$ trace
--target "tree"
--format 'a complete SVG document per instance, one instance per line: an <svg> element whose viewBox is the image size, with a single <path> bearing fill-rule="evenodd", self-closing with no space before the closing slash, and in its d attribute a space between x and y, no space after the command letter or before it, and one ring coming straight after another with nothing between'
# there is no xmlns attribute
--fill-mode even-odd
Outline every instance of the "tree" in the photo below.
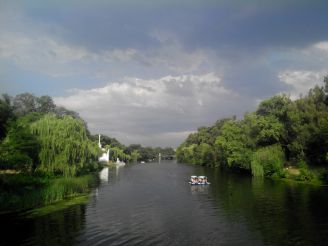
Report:
<svg viewBox="0 0 328 246"><path fill-rule="evenodd" d="M94 168L98 159L99 149L96 143L89 140L87 136L87 132L83 122L70 116L59 117L52 114L47 114L39 120L31 125L32 132L36 135L40 143L40 154L39 152L40 165L37 169L43 172L51 174L58 174L66 176L73 176L84 171Z"/></svg>
<svg viewBox="0 0 328 246"><path fill-rule="evenodd" d="M324 77L324 85L323 89L324 87L325 99L325 103L328 107L328 75Z"/></svg>
<svg viewBox="0 0 328 246"><path fill-rule="evenodd" d="M121 160L125 161L129 161L130 159L130 155L125 154L123 150L124 149L121 149L117 147L110 147L110 158L112 161L116 161L118 157Z"/></svg>
<svg viewBox="0 0 328 246"><path fill-rule="evenodd" d="M270 145L281 142L283 137L284 137L285 132L284 125L276 118L272 115L263 116L254 114L247 114L245 117L245 121L249 121L250 126L251 124L251 129L250 136L254 139L257 146L265 146Z"/></svg>
<svg viewBox="0 0 328 246"><path fill-rule="evenodd" d="M0 98L0 140L1 140L5 137L7 130L7 129L10 119L11 121L14 117L13 113L13 109L11 105L11 99L9 95L3 93L2 98Z"/></svg>
<svg viewBox="0 0 328 246"><path fill-rule="evenodd" d="M140 153L136 150L133 150L131 154L130 153L131 159L133 162L137 162L140 157Z"/></svg>
<svg viewBox="0 0 328 246"><path fill-rule="evenodd" d="M14 113L18 116L22 116L28 113L37 111L36 107L37 101L37 99L33 94L29 93L21 93L23 94L16 95L13 101Z"/></svg>
<svg viewBox="0 0 328 246"><path fill-rule="evenodd" d="M197 160L195 156L195 150L197 147L197 145L195 144L187 145L186 143L182 143L177 149L176 153L178 161L193 164L197 164Z"/></svg>
<svg viewBox="0 0 328 246"><path fill-rule="evenodd" d="M119 142L116 138L112 138L102 134L101 137L100 142L101 140L101 144L102 146L109 145L111 147L117 147L124 150L125 148L125 146ZM97 133L96 135L92 135L90 138L94 141L98 141L98 139L99 135Z"/></svg>
<svg viewBox="0 0 328 246"><path fill-rule="evenodd" d="M292 102L288 96L284 95L278 95L261 102L256 112L257 115L266 116L272 116L278 119L282 122L286 121L286 115L288 111L288 107Z"/></svg>
<svg viewBox="0 0 328 246"><path fill-rule="evenodd" d="M242 121L237 121L232 120L225 122L221 130L221 135L217 139L215 143L216 146L223 155L226 163L229 167L245 169L250 170L251 159L252 151L254 147L254 144L250 138L250 129L249 125Z"/></svg>
<svg viewBox="0 0 328 246"><path fill-rule="evenodd" d="M2 168L9 169L15 169L21 171L33 171L38 163L38 159L39 143L35 135L32 134L29 126L37 117L29 114L25 116L20 118L16 121L11 122L7 135L0 147L0 161Z"/></svg>
<svg viewBox="0 0 328 246"><path fill-rule="evenodd" d="M65 116L72 116L73 118L80 119L80 117L78 113L74 111L66 109L65 107L60 106L56 106L55 110L55 114L62 117Z"/></svg>
<svg viewBox="0 0 328 246"><path fill-rule="evenodd" d="M36 103L37 111L43 113L53 113L55 110L56 106L53 101L53 99L49 96L42 96L36 99Z"/></svg>

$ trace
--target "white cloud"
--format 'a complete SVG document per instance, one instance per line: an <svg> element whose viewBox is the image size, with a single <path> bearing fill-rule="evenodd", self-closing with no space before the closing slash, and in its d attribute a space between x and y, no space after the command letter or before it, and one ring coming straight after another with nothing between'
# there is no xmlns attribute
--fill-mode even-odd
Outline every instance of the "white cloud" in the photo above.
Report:
<svg viewBox="0 0 328 246"><path fill-rule="evenodd" d="M292 99L297 99L301 95L306 95L310 89L317 85L322 85L324 76L328 75L328 41L321 41L310 45L302 49L296 49L289 51L284 55L289 58L289 68L282 70L278 72L278 79L288 85L290 89L282 92L290 94Z"/></svg>
<svg viewBox="0 0 328 246"><path fill-rule="evenodd" d="M171 139L176 145L184 139L191 130L205 123L212 123L211 121L223 116L227 116L233 107L240 102L237 95L223 87L219 76L213 73L209 73L202 75L194 75L168 76L157 79L146 80L135 78L127 78L120 82L112 82L103 87L86 90L77 90L72 91L70 96L54 98L57 105L61 105L78 112L88 123L91 130L95 133L100 132L115 136L125 143L130 143L137 142L145 144L162 145L170 142L169 138L176 134L177 137ZM215 111L220 112L216 116Z"/></svg>
<svg viewBox="0 0 328 246"><path fill-rule="evenodd" d="M316 85L318 85L322 84L323 78L327 72L323 71L316 71L296 70L288 70L280 72L278 76L280 80L291 86L292 88L289 92L292 99L297 99L300 95L304 95L312 88Z"/></svg>
<svg viewBox="0 0 328 246"><path fill-rule="evenodd" d="M321 41L323 42L319 42L313 45L313 47L322 51L328 52L328 41Z"/></svg>

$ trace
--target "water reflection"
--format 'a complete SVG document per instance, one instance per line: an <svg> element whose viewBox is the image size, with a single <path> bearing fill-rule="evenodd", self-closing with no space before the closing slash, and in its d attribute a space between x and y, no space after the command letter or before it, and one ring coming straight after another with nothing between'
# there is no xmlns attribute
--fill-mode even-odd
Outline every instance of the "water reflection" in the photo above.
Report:
<svg viewBox="0 0 328 246"><path fill-rule="evenodd" d="M111 168L105 167L99 172L99 176L100 180L104 183L113 182L111 181L115 180L119 178L120 171L121 173L125 166L118 166L118 165Z"/></svg>
<svg viewBox="0 0 328 246"><path fill-rule="evenodd" d="M12 215L1 216L0 231L1 229L0 245L77 245L77 236L85 227L85 215L86 209L85 205L76 205L67 209L42 216L33 218L26 218L11 214Z"/></svg>
<svg viewBox="0 0 328 246"><path fill-rule="evenodd" d="M242 175L224 172L217 170L191 166L162 161L161 163L129 166L112 169L104 168L99 175L101 183L90 195L90 202L86 205L76 205L63 210L39 217L27 219L18 214L4 215L0 216L1 245L144 245L288 245L321 245L328 240L328 190L305 185L293 184L265 179L257 179ZM187 181L192 174L207 176L211 184L206 186L200 185L190 186Z"/></svg>
<svg viewBox="0 0 328 246"><path fill-rule="evenodd" d="M208 194L209 192L209 185L190 185L191 194L195 195L200 194Z"/></svg>
<svg viewBox="0 0 328 246"><path fill-rule="evenodd" d="M108 182L108 175L109 169L108 167L104 167L99 174L100 180L103 182Z"/></svg>

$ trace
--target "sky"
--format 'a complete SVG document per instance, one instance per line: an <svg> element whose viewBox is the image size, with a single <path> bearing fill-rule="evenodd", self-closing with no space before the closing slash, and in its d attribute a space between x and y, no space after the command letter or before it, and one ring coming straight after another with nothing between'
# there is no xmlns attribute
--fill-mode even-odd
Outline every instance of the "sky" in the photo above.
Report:
<svg viewBox="0 0 328 246"><path fill-rule="evenodd" d="M280 93L287 93L293 100L304 94L315 85L321 85L324 76L328 74L328 1L312 0L185 0L177 1L118 0L87 0L54 1L32 0L26 1L0 0L0 93L16 94L30 92L37 96L46 95L52 96L56 104L78 112L93 134L101 133L116 138L124 144L140 143L147 146L177 147L187 136L199 127L212 125L217 119L234 116L242 117L244 113L255 110L260 101Z"/></svg>

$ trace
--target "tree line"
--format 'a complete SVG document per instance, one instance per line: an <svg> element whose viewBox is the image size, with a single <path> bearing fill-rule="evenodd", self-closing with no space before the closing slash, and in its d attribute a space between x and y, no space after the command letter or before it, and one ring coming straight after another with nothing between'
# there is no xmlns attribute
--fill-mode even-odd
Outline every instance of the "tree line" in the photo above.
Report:
<svg viewBox="0 0 328 246"><path fill-rule="evenodd" d="M110 150L110 161L116 161L116 158L126 161L131 162L140 162L142 161L147 162L151 161L158 160L159 154L160 153L162 159L173 159L175 156L175 152L173 148L169 147L161 148L163 147L145 147L139 144L133 144L126 146L120 143L117 139L103 135L101 137L101 143L105 148ZM98 141L98 135L92 135L91 137L94 141Z"/></svg>
<svg viewBox="0 0 328 246"><path fill-rule="evenodd" d="M61 176L74 176L86 173L95 170L99 168L98 158L101 152L98 146L98 135L92 135L88 129L86 122L75 112L59 106L55 105L52 98L48 96L37 97L29 93L24 93L12 97L6 94L0 96L0 170L13 170L18 172L36 175ZM111 160L116 160L116 158L127 161L146 161L153 160L160 153L170 156L174 156L174 150L171 148L157 148L143 147L137 144L125 146L114 138L102 135L102 146L110 148L111 154Z"/></svg>
<svg viewBox="0 0 328 246"><path fill-rule="evenodd" d="M52 98L48 96L37 97L29 93L24 93L11 97L5 94L0 99L0 169L13 170L23 173L53 176L74 176L94 170L98 168L97 162L99 153L98 145L89 138L90 134L85 123L76 112L55 105Z"/></svg>
<svg viewBox="0 0 328 246"><path fill-rule="evenodd" d="M235 117L218 120L212 127L200 127L196 133L190 134L184 142L178 147L176 155L179 161L199 165L215 167L220 167L247 172L255 176L265 176L287 178L292 178L300 180L317 180L328 181L327 165L328 161L328 77L324 77L324 86L315 86L305 95L296 100L291 100L289 96L285 94L277 95L261 102L255 112L247 113L240 120Z"/></svg>

